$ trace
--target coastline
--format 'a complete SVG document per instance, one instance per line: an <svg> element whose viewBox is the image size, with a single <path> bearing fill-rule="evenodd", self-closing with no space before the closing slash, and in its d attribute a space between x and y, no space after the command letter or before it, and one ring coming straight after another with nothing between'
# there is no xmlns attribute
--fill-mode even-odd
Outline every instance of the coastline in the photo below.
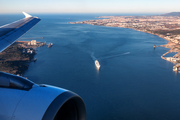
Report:
<svg viewBox="0 0 180 120"><path fill-rule="evenodd" d="M23 76L24 72L28 69L29 66L28 63L33 62L34 62L38 59L34 58L34 57L36 53L35 49L44 45L46 45L46 43L37 42L32 40L33 41L18 41L13 44L6 49L1 53L0 54L0 71L9 73L17 75ZM32 45L30 44L33 43Z"/></svg>
<svg viewBox="0 0 180 120"><path fill-rule="evenodd" d="M168 41L168 43L163 45L155 46L158 47L162 47L169 48L169 51L168 51L162 55L161 54L161 58L165 60L174 64L173 69L174 72L176 72L180 73L180 59L177 57L174 56L178 56L180 55L180 51L174 51L172 46L176 46L176 44L171 42L170 40L159 34L154 34L150 32L138 30L139 29L129 28L131 29L142 32L147 33L158 36L158 37L162 38L167 41ZM171 57L163 57L170 53L174 53L172 52L177 53L175 55ZM126 27L122 27L120 28L124 28Z"/></svg>
<svg viewBox="0 0 180 120"><path fill-rule="evenodd" d="M169 51L168 51L162 55L161 54L161 58L165 60L174 64L173 69L174 72L176 72L180 73L180 59L177 57L174 56L178 56L180 55L180 51L174 51L172 46L176 46L176 44L171 42L171 41L163 36L158 34L154 34L150 32L147 32L131 28L129 29L131 29L142 32L147 33L158 36L158 37L163 38L163 39L168 41L168 43L163 45L155 46L158 47L162 47L169 48ZM172 52L177 53L175 55L171 57L163 57L170 53L174 53Z"/></svg>
<svg viewBox="0 0 180 120"><path fill-rule="evenodd" d="M127 28L142 32L148 33L154 35L156 35L161 38L168 41L168 43L164 45L157 45L159 46L154 45L154 49L157 47L162 47L169 48L169 51L160 56L162 57L161 58L165 60L174 64L175 64L173 67L173 71L178 72L180 73L180 25L179 23L180 17L174 16L102 16L97 18L105 18L103 19L94 20L90 20L79 22L68 22L71 24L88 24L100 26L113 27ZM174 56L170 57L164 57L169 53L176 53Z"/></svg>

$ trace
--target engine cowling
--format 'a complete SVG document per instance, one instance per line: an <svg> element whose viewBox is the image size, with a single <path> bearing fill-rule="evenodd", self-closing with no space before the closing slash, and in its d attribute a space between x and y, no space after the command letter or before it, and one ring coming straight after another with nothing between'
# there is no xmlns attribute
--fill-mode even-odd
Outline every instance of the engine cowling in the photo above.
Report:
<svg viewBox="0 0 180 120"><path fill-rule="evenodd" d="M25 79L25 78L5 73L1 72L0 73L0 106L0 116L1 120L41 120L39 119L46 120L85 120L86 118L86 112L85 105L81 97L74 93L70 91L60 88L48 85L38 85L29 80Z"/></svg>

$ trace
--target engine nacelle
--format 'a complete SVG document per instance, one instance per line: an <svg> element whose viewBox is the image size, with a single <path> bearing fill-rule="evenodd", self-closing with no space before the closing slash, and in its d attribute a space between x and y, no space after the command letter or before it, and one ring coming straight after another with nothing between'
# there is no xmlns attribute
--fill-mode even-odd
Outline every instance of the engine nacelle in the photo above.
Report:
<svg viewBox="0 0 180 120"><path fill-rule="evenodd" d="M57 120L86 120L86 112L85 105L82 99L76 94L70 91L56 87L47 85L38 85L29 80L25 79L25 78L5 73L1 72L0 73L0 119L3 120Z"/></svg>

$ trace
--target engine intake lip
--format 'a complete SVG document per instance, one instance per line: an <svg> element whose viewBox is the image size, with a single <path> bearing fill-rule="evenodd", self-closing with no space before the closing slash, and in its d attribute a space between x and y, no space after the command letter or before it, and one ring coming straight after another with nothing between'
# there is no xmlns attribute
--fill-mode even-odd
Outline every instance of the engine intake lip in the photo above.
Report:
<svg viewBox="0 0 180 120"><path fill-rule="evenodd" d="M85 105L82 99L76 94L70 91L66 91L55 98L51 104L50 104L43 117L42 120L73 120L86 120L86 110Z"/></svg>

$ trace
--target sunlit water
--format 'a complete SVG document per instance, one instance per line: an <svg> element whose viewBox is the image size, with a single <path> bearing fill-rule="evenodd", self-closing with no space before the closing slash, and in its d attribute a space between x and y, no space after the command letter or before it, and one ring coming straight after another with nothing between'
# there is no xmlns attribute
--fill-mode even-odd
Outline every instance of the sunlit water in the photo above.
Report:
<svg viewBox="0 0 180 120"><path fill-rule="evenodd" d="M174 119L180 119L180 75L172 72L173 64L162 59L160 56L169 50L166 48L158 47L154 50L153 45L159 45L166 44L167 41L154 35L137 31L131 29L100 26L95 26L83 24L70 24L67 22L71 22L96 19L100 15L70 15L61 14L57 15L36 15L42 19L33 29L32 29L22 38L43 37L45 38L37 40L54 44L50 49L46 46L38 48L37 54L35 57L38 61L30 63L29 69L25 72L24 76L37 83L43 83L65 88L75 92L81 96L85 103L87 111L87 120L130 120L134 119L138 120L167 119L171 120ZM0 25L17 20L23 17L23 15L0 15ZM99 61L101 68L97 70L92 57L92 52L95 59Z"/></svg>

